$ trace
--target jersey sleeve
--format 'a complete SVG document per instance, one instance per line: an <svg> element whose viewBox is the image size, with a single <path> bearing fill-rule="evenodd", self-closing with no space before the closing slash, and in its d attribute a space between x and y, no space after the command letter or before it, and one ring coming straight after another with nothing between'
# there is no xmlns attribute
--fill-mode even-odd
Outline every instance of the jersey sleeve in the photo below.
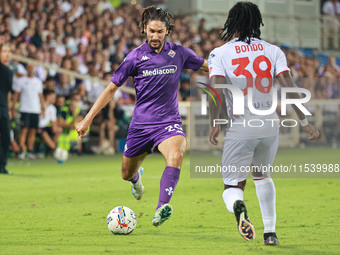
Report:
<svg viewBox="0 0 340 255"><path fill-rule="evenodd" d="M136 59L135 54L136 53L132 52L127 55L127 56L113 74L111 80L112 83L119 87L122 86L129 76L131 76L135 71Z"/></svg>
<svg viewBox="0 0 340 255"><path fill-rule="evenodd" d="M184 58L184 63L183 68L186 69L190 69L196 71L202 66L204 62L204 58L200 56L198 56L195 52L190 49L186 47L181 47L182 49L183 54Z"/></svg>
<svg viewBox="0 0 340 255"><path fill-rule="evenodd" d="M275 77L279 75L281 73L285 71L290 71L290 70L287 65L287 60L285 55L281 49L279 48L277 48L276 58L275 67Z"/></svg>
<svg viewBox="0 0 340 255"><path fill-rule="evenodd" d="M213 77L214 76L221 76L225 77L226 76L225 71L222 64L221 57L216 50L214 50L210 53L208 61L209 71L209 78Z"/></svg>

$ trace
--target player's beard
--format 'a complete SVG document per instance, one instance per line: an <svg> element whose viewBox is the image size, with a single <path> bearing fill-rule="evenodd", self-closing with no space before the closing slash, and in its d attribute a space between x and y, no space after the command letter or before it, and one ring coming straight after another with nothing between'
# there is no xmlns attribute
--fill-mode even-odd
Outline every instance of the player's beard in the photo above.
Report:
<svg viewBox="0 0 340 255"><path fill-rule="evenodd" d="M162 46L163 44L161 40L150 40L152 41L148 41L150 42L148 43L151 49L155 50L159 50ZM151 43L153 42L158 42L159 43L158 46L154 47L154 45L153 47Z"/></svg>

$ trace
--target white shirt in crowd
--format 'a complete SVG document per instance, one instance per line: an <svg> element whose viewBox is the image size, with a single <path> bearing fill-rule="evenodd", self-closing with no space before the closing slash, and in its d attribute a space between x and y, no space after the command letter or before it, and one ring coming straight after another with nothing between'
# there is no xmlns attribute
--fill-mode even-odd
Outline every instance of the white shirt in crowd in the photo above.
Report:
<svg viewBox="0 0 340 255"><path fill-rule="evenodd" d="M11 16L10 21L10 27L12 36L16 37L28 26L28 22L23 18L19 19L16 19L15 16Z"/></svg>
<svg viewBox="0 0 340 255"><path fill-rule="evenodd" d="M105 89L104 85L103 85L99 83L93 82L89 80L85 80L87 81L84 81L85 88L87 92L89 100L92 103L96 102L95 101L99 96Z"/></svg>
<svg viewBox="0 0 340 255"><path fill-rule="evenodd" d="M45 82L45 81L47 77L47 73L45 68L41 66L35 66L35 71L34 75L38 78L43 82Z"/></svg>
<svg viewBox="0 0 340 255"><path fill-rule="evenodd" d="M69 2L65 1L58 1L58 4L62 11L65 13L69 12L72 8L72 6Z"/></svg>
<svg viewBox="0 0 340 255"><path fill-rule="evenodd" d="M20 112L25 113L31 113L40 114L41 112L41 107L39 94L42 94L43 90L43 85L41 81L36 77L31 77L33 78L28 77L24 77L18 78L16 82L16 86L12 89L15 89L13 90L20 93Z"/></svg>
<svg viewBox="0 0 340 255"><path fill-rule="evenodd" d="M57 117L57 112L56 107L52 104L50 104L45 110L44 116L40 115L39 124L39 128L43 128L47 127L50 123L56 121Z"/></svg>
<svg viewBox="0 0 340 255"><path fill-rule="evenodd" d="M335 16L340 15L340 3L337 1L335 4L331 1L326 1L323 5L322 10L323 14L325 14L329 15L333 17L337 17Z"/></svg>

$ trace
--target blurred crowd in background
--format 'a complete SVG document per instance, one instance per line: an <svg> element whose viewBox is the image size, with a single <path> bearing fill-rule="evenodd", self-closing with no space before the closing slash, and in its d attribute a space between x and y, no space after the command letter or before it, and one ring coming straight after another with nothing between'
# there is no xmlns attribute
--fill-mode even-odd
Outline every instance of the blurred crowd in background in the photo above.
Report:
<svg viewBox="0 0 340 255"><path fill-rule="evenodd" d="M145 39L141 34L138 25L143 9L141 5L122 4L114 8L110 1L98 0L2 0L0 15L0 34L11 44L12 52L17 55L24 56L55 66L105 80L109 83L113 73L129 52L143 43ZM134 107L134 96L119 90L115 97L96 119L90 130L91 146L84 145L87 141L79 142L74 127L82 119L96 99L104 89L104 85L86 80L71 78L66 74L40 66L28 65L13 60L10 67L14 72L13 91L13 100L19 103L23 93L22 86L34 77L41 82L41 92L45 118L47 108L55 108L51 113L51 121L42 123L35 134L35 146L27 145L26 138L33 134L21 134L20 129L20 110L18 105L12 112L12 127L14 131L12 150L18 153L20 158L36 158L39 153L43 155L63 144L68 150L113 154L123 146L115 140L124 139ZM335 57L329 56L321 64L319 58L300 49L283 47L293 76L299 86L307 88L312 94L312 99L329 99L340 98L340 68ZM206 59L213 48L221 46L224 42L218 39L219 29L206 30L204 18L196 25L190 17L175 16L175 29L166 39L190 48ZM207 73L182 71L179 88L179 101L198 100L200 92L190 93L190 87L198 81L209 82ZM134 87L131 76L125 84L129 87ZM36 143L40 138L44 147Z"/></svg>

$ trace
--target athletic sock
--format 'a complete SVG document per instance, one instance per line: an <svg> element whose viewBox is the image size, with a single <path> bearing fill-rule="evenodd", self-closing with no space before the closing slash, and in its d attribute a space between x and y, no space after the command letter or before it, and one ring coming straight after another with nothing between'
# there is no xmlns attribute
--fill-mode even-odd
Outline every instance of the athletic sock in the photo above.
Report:
<svg viewBox="0 0 340 255"><path fill-rule="evenodd" d="M276 218L276 192L274 183L272 179L273 178L266 178L262 179L254 179L255 186L256 188L256 192L258 199L261 211L264 227L264 233L268 233L275 232Z"/></svg>
<svg viewBox="0 0 340 255"><path fill-rule="evenodd" d="M129 179L130 182L135 183L138 181L139 177L139 173L138 170L136 174L133 178Z"/></svg>
<svg viewBox="0 0 340 255"><path fill-rule="evenodd" d="M166 167L161 178L160 185L160 191L158 204L157 209L162 206L162 205L170 202L171 198L176 187L180 176L180 169L174 167L166 166Z"/></svg>
<svg viewBox="0 0 340 255"><path fill-rule="evenodd" d="M233 210L234 203L238 200L242 200L243 202L243 191L239 188L227 188L229 189L225 189L222 195L224 201L227 209L232 213L234 213L234 208Z"/></svg>

